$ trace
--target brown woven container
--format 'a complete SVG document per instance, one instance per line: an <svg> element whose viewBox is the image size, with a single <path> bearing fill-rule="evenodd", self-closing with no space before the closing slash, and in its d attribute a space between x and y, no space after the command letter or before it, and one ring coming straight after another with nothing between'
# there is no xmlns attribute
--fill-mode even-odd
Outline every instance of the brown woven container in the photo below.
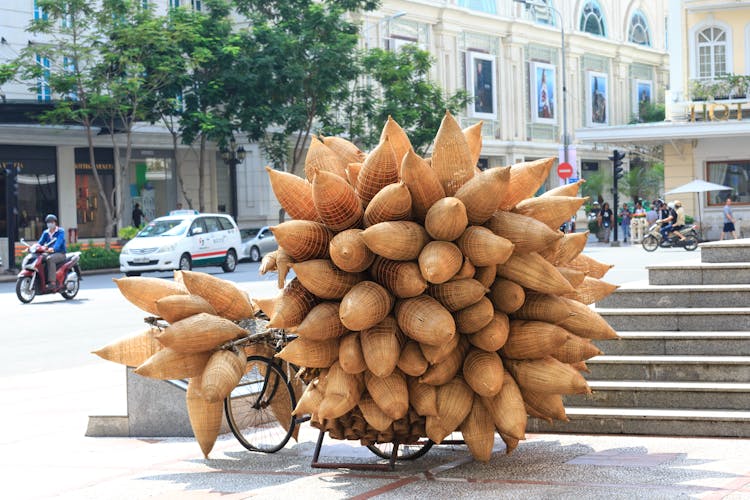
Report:
<svg viewBox="0 0 750 500"><path fill-rule="evenodd" d="M446 112L436 135L432 152L432 167L435 171L444 189L447 196L453 196L460 187L473 177L476 163L472 163L472 154L466 139L458 123L450 113Z"/></svg>
<svg viewBox="0 0 750 500"><path fill-rule="evenodd" d="M277 260L278 249L268 253L262 257L260 266L259 267L259 274L264 275L270 272L277 271Z"/></svg>
<svg viewBox="0 0 750 500"><path fill-rule="evenodd" d="M458 345L461 337L460 335L454 335L447 341L439 345L435 345L419 344L424 357L431 365L440 363L447 358Z"/></svg>
<svg viewBox="0 0 750 500"><path fill-rule="evenodd" d="M360 334L360 340L365 361L370 372L378 377L385 377L391 374L397 366L401 352L401 348L398 336L398 326L394 317L389 315L376 325L364 330Z"/></svg>
<svg viewBox="0 0 750 500"><path fill-rule="evenodd" d="M240 380L246 371L246 357L243 351L237 352L222 349L211 354L202 375L201 386L201 393L205 400L212 402L220 402L224 400L238 384Z"/></svg>
<svg viewBox="0 0 750 500"><path fill-rule="evenodd" d="M313 259L328 258L329 244L333 235L323 224L311 221L291 220L270 228L279 245L294 261L298 262ZM277 266L279 260L277 254Z"/></svg>
<svg viewBox="0 0 750 500"><path fill-rule="evenodd" d="M476 123L462 130L471 154L471 164L475 166L478 164L478 161L481 154L482 144L482 133L483 121L481 120Z"/></svg>
<svg viewBox="0 0 750 500"><path fill-rule="evenodd" d="M315 413L317 412L324 396L324 392L319 387L319 380L317 379L307 385L292 414L298 416Z"/></svg>
<svg viewBox="0 0 750 500"><path fill-rule="evenodd" d="M404 158L401 167L401 178L408 188L411 194L413 215L418 221L423 221L430 207L437 201L445 197L445 192L436 173L431 167L429 163L410 150Z"/></svg>
<svg viewBox="0 0 750 500"><path fill-rule="evenodd" d="M142 376L164 380L189 378L201 376L211 353L210 352L190 353L178 352L168 348L164 348L155 353L134 370L135 373Z"/></svg>
<svg viewBox="0 0 750 500"><path fill-rule="evenodd" d="M619 337L615 331L601 316L588 306L572 299L561 297L561 298L573 314L558 325L581 337L592 339L614 339Z"/></svg>
<svg viewBox="0 0 750 500"><path fill-rule="evenodd" d="M253 342L244 346L243 350L247 357L254 356L273 357L276 352L274 347L265 342L261 341L262 342ZM259 363L254 361L255 362L249 363L246 372L246 373L251 369L250 364L251 364L262 373L265 374L265 367Z"/></svg>
<svg viewBox="0 0 750 500"><path fill-rule="evenodd" d="M531 293L527 297L522 307L513 313L515 319L542 321L554 324L558 324L571 316L572 312L566 302L557 296L550 295Z"/></svg>
<svg viewBox="0 0 750 500"><path fill-rule="evenodd" d="M356 374L364 372L367 368L360 340L360 332L353 332L344 336L340 339L339 354L339 363L344 371L351 374Z"/></svg>
<svg viewBox="0 0 750 500"><path fill-rule="evenodd" d="M502 278L497 278L490 287L489 297L495 309L502 312L509 314L513 313L523 306L526 299L526 294L522 286L512 281Z"/></svg>
<svg viewBox="0 0 750 500"><path fill-rule="evenodd" d="M399 180L400 161L397 160L396 153L390 140L387 138L382 142L369 153L364 161L357 178L356 190L365 208L373 198L382 188Z"/></svg>
<svg viewBox="0 0 750 500"><path fill-rule="evenodd" d="M408 187L402 182L398 182L384 187L373 197L364 213L364 226L368 227L381 222L407 220L411 218L412 199Z"/></svg>
<svg viewBox="0 0 750 500"><path fill-rule="evenodd" d="M590 277L599 279L603 278L607 271L615 266L611 264L605 264L585 254L581 253L566 264L567 267L580 270L586 273Z"/></svg>
<svg viewBox="0 0 750 500"><path fill-rule="evenodd" d="M457 280L474 278L476 272L476 268L468 258L464 258L462 265L458 272L448 281L453 281Z"/></svg>
<svg viewBox="0 0 750 500"><path fill-rule="evenodd" d="M419 343L412 340L409 340L404 346L400 353L397 365L398 368L407 375L417 377L423 374L427 369L429 365L427 360L423 354Z"/></svg>
<svg viewBox="0 0 750 500"><path fill-rule="evenodd" d="M616 290L620 286L612 284L606 282L595 278L585 277L580 285L576 287L575 293L565 294L565 297L573 299L584 304L592 304L608 296Z"/></svg>
<svg viewBox="0 0 750 500"><path fill-rule="evenodd" d="M358 404L364 418L369 425L379 431L384 431L390 427L394 419L385 414L368 393L367 395L363 395Z"/></svg>
<svg viewBox="0 0 750 500"><path fill-rule="evenodd" d="M297 335L308 340L316 340L318 341L341 337L348 332L339 319L339 308L340 304L337 302L324 302L315 306L305 317L295 331Z"/></svg>
<svg viewBox="0 0 750 500"><path fill-rule="evenodd" d="M506 455L510 455L518 446L519 440L501 433L498 433L506 446Z"/></svg>
<svg viewBox="0 0 750 500"><path fill-rule="evenodd" d="M565 279L570 283L573 288L578 289L578 287L582 285L586 277L585 273L581 271L574 269L563 267L557 266L556 268ZM572 296L574 294L565 294L565 296L569 296L571 298L576 298Z"/></svg>
<svg viewBox="0 0 750 500"><path fill-rule="evenodd" d="M537 192L539 188L547 179L555 158L547 158L526 162L518 163L511 166L509 188L504 199L501 200L499 207L502 210L511 210L521 201L532 196Z"/></svg>
<svg viewBox="0 0 750 500"><path fill-rule="evenodd" d="M362 162L352 162L347 165L346 170L347 175L347 179L352 186L356 188L357 184L357 180L363 164Z"/></svg>
<svg viewBox="0 0 750 500"><path fill-rule="evenodd" d="M515 246L515 251L519 253L537 252L551 245L555 242L563 238L563 234L557 230L553 230L543 223L533 218L512 212L496 211L484 225L498 235L510 240Z"/></svg>
<svg viewBox="0 0 750 500"><path fill-rule="evenodd" d="M246 292L242 291L233 283L202 272L182 271L182 278L187 289L193 294L199 295L209 302L219 315L231 320L239 320L251 317L254 313L254 309Z"/></svg>
<svg viewBox="0 0 750 500"><path fill-rule="evenodd" d="M530 360L505 360L505 366L522 389L539 392L563 394L589 394L591 390L583 377L569 365L550 357L540 359Z"/></svg>
<svg viewBox="0 0 750 500"><path fill-rule="evenodd" d="M361 226L364 211L358 197L353 188L346 179L330 172L319 172L312 183L312 191L314 204L321 221L326 227L335 232Z"/></svg>
<svg viewBox="0 0 750 500"><path fill-rule="evenodd" d="M503 379L503 384L501 389L494 397L482 399L492 418L495 426L500 434L509 436L521 440L525 439L525 432L527 424L527 416L522 396L518 385L510 374L506 374Z"/></svg>
<svg viewBox="0 0 750 500"><path fill-rule="evenodd" d="M478 226L469 226L456 242L464 255L476 266L486 266L500 264L506 262L510 257L514 249L514 245L511 241L500 236L495 235L492 231L486 228Z"/></svg>
<svg viewBox="0 0 750 500"><path fill-rule="evenodd" d="M184 283L181 270L175 270L174 272L173 270L173 275L174 283L184 286Z"/></svg>
<svg viewBox="0 0 750 500"><path fill-rule="evenodd" d="M560 246L555 256L555 265L564 266L579 255L583 250L588 240L589 231L578 233L574 233L566 234L561 240Z"/></svg>
<svg viewBox="0 0 750 500"><path fill-rule="evenodd" d="M509 338L502 349L503 357L511 359L539 359L549 355L565 343L568 337L568 332L564 329L553 324L540 321L512 320L510 324Z"/></svg>
<svg viewBox="0 0 750 500"><path fill-rule="evenodd" d="M588 198L569 197L559 196L542 197L530 198L519 202L513 210L513 212L532 217L542 222L552 229L556 229L571 218Z"/></svg>
<svg viewBox="0 0 750 500"><path fill-rule="evenodd" d="M588 368L585 361L579 361L581 362L571 363L570 362L570 366L576 370L582 372L587 373L591 373L591 372Z"/></svg>
<svg viewBox="0 0 750 500"><path fill-rule="evenodd" d="M391 221L376 224L366 229L361 235L368 247L375 253L388 259L401 261L416 260L424 247L430 240L429 236L423 227L415 222L403 221Z"/></svg>
<svg viewBox="0 0 750 500"><path fill-rule="evenodd" d="M507 340L509 332L509 320L507 315L496 311L491 322L486 326L475 333L467 336L469 342L473 345L483 350L490 352L494 352L498 350L504 345Z"/></svg>
<svg viewBox="0 0 750 500"><path fill-rule="evenodd" d="M362 273L349 273L336 268L330 260L324 259L316 259L296 263L292 266L299 280L305 288L318 297L324 299L340 299L346 295L352 288L356 284L361 281L366 276Z"/></svg>
<svg viewBox="0 0 750 500"><path fill-rule="evenodd" d="M567 417L563 403L562 396L559 394L536 392L522 389L521 391L524 402L527 408L530 408L542 418L549 420L552 419L566 422L570 421Z"/></svg>
<svg viewBox="0 0 750 500"><path fill-rule="evenodd" d="M437 443L439 443L450 433L456 430L468 415L473 404L474 394L472 390L462 378L457 377L442 386L437 388L437 402L439 427L443 429L444 436L431 431L431 427L430 420L436 417L427 416L427 429L428 437Z"/></svg>
<svg viewBox="0 0 750 500"><path fill-rule="evenodd" d="M286 278L289 272L294 261L288 253L281 247L279 247L276 252L277 253L276 260L278 276L277 279L277 284L279 289L283 289L286 284Z"/></svg>
<svg viewBox="0 0 750 500"><path fill-rule="evenodd" d="M409 396L409 402L419 416L426 416L428 415L437 416L437 391L435 386L421 383L416 379L409 377L407 381Z"/></svg>
<svg viewBox="0 0 750 500"><path fill-rule="evenodd" d="M458 198L452 197L445 197L435 202L428 211L425 217L425 228L427 232L433 239L447 241L452 241L460 237L465 230L468 224L468 220L464 204Z"/></svg>
<svg viewBox="0 0 750 500"><path fill-rule="evenodd" d="M457 330L461 333L466 334L472 334L477 332L489 324L494 317L494 310L492 302L485 296L480 299L477 303L460 310L455 313L455 318Z"/></svg>
<svg viewBox="0 0 750 500"><path fill-rule="evenodd" d="M355 144L343 138L334 136L322 137L322 142L341 158L347 165L353 162L362 162L366 156Z"/></svg>
<svg viewBox="0 0 750 500"><path fill-rule="evenodd" d="M312 186L309 181L298 176L290 173L280 171L267 166L266 171L268 172L270 184L279 203L291 218L299 220L306 220L315 221L320 219L314 205L312 193Z"/></svg>
<svg viewBox="0 0 750 500"><path fill-rule="evenodd" d="M449 311L454 312L465 308L477 303L485 294L489 290L480 283L473 279L461 279L459 280L453 280L443 284L431 285L428 290L429 294L444 306Z"/></svg>
<svg viewBox="0 0 750 500"><path fill-rule="evenodd" d="M440 345L450 340L456 331L454 319L448 311L433 298L423 295L418 297L401 300L396 312L396 317L400 328L407 336L422 344L433 345Z"/></svg>
<svg viewBox="0 0 750 500"><path fill-rule="evenodd" d="M337 360L339 353L339 339L332 339L324 341L312 341L298 338L284 347L276 356L290 363L310 368L328 368Z"/></svg>
<svg viewBox="0 0 750 500"><path fill-rule="evenodd" d="M514 252L508 261L497 266L498 276L514 281L524 287L538 292L557 295L572 292L573 288L570 284L557 270L554 266L538 254L534 252L526 254Z"/></svg>
<svg viewBox="0 0 750 500"><path fill-rule="evenodd" d="M261 311L266 314L269 318L272 317L275 309L275 304L279 297L274 297L270 298L257 298L251 299L253 304L255 308Z"/></svg>
<svg viewBox="0 0 750 500"><path fill-rule="evenodd" d="M375 258L375 254L368 248L361 236L363 230L359 229L350 229L336 234L330 242L330 253L331 259L336 266L340 269L347 272L362 272L369 268Z"/></svg>
<svg viewBox="0 0 750 500"><path fill-rule="evenodd" d="M163 345L177 351L186 353L208 351L228 341L248 333L245 329L241 328L231 321L221 317L206 313L200 313L193 316L177 321L155 336Z"/></svg>
<svg viewBox="0 0 750 500"><path fill-rule="evenodd" d="M392 309L394 301L393 297L383 286L371 281L362 281L354 286L342 299L339 311L339 316L344 326L353 331L360 331L374 326L383 320Z"/></svg>
<svg viewBox="0 0 750 500"><path fill-rule="evenodd" d="M376 257L370 269L370 274L373 279L380 284L385 287L398 298L409 298L417 296L423 293L427 288L427 283L420 271L418 264L413 262L394 261L380 257Z"/></svg>
<svg viewBox="0 0 750 500"><path fill-rule="evenodd" d="M498 203L505 195L508 188L510 177L510 167L496 167L484 171L476 175L465 184L455 193L455 197L459 199L464 203L470 224L480 225L485 223L497 209Z"/></svg>
<svg viewBox="0 0 750 500"><path fill-rule="evenodd" d="M188 415L193 433L206 459L211 451L220 432L224 408L223 401L213 402L206 401L203 397L201 392L201 377L194 377L189 380L186 395L186 403Z"/></svg>
<svg viewBox="0 0 750 500"><path fill-rule="evenodd" d="M463 263L463 256L460 249L454 243L443 241L430 241L424 248L418 257L419 267L420 271L425 280L431 283L437 284L446 282L458 273Z"/></svg>
<svg viewBox="0 0 750 500"><path fill-rule="evenodd" d="M316 174L320 171L326 171L331 172L343 178L347 178L345 173L346 162L336 153L317 138L312 135L309 148L306 155L304 170L308 181L312 182Z"/></svg>
<svg viewBox="0 0 750 500"><path fill-rule="evenodd" d="M160 278L144 277L124 277L126 278L113 279L122 295L133 304L143 310L155 316L160 315L156 306L156 301L167 296L178 294L186 295L190 292L181 284L165 280Z"/></svg>
<svg viewBox="0 0 750 500"><path fill-rule="evenodd" d="M569 333L565 343L552 352L551 356L561 362L570 364L586 360L599 355L604 354L589 339L585 339L573 334Z"/></svg>
<svg viewBox="0 0 750 500"><path fill-rule="evenodd" d="M194 315L200 313L216 314L216 310L204 299L197 295L170 295L156 301L156 306L160 316L171 324L180 320Z"/></svg>
<svg viewBox="0 0 750 500"><path fill-rule="evenodd" d="M268 326L272 328L291 328L299 325L314 306L318 303L318 299L300 283L298 279L296 278L289 282L276 300L274 310L269 322Z"/></svg>
<svg viewBox="0 0 750 500"><path fill-rule="evenodd" d="M131 334L118 338L92 353L106 360L132 367L139 366L164 346L155 337L161 330L152 327L135 334Z"/></svg>
<svg viewBox="0 0 750 500"><path fill-rule="evenodd" d="M489 412L482 403L480 397L475 395L470 412L460 427L463 438L474 459L484 462L488 462L491 457L494 444L494 439L495 429L493 421Z"/></svg>
<svg viewBox="0 0 750 500"><path fill-rule="evenodd" d="M574 197L578 196L579 188L585 181L584 179L580 179L576 182L556 187L544 192L540 196L544 197L553 196L565 196Z"/></svg>
<svg viewBox="0 0 750 500"><path fill-rule="evenodd" d="M478 281L484 286L489 289L495 281L497 270L495 264L490 266L483 266L475 268L475 273L473 277Z"/></svg>
<svg viewBox="0 0 750 500"><path fill-rule="evenodd" d="M407 415L409 404L409 396L405 376L397 370L385 377L378 377L365 372L365 381L367 390L380 409L387 415L394 419L399 419Z"/></svg>
<svg viewBox="0 0 750 500"><path fill-rule="evenodd" d="M457 347L449 352L448 356L441 362L430 366L424 374L418 379L422 383L437 386L441 386L449 381L458 374L462 367L465 355L468 350L468 342L461 336L459 336L459 343Z"/></svg>
<svg viewBox="0 0 750 500"><path fill-rule="evenodd" d="M382 130L379 142L382 144L387 138L391 143L395 153L398 165L400 166L403 158L412 148L412 146L407 134L397 122L389 115L387 120Z"/></svg>
<svg viewBox="0 0 750 500"><path fill-rule="evenodd" d="M467 354L463 364L463 374L464 378L469 385L479 396L486 397L491 397L499 393L503 385L504 371L501 359L497 353L489 352L472 347Z"/></svg>
<svg viewBox="0 0 750 500"><path fill-rule="evenodd" d="M345 414L357 405L360 399L362 391L361 375L354 375L346 373L340 366L339 362L334 362L328 373L326 386L325 395L318 410L318 417L324 419L334 419L340 417Z"/></svg>

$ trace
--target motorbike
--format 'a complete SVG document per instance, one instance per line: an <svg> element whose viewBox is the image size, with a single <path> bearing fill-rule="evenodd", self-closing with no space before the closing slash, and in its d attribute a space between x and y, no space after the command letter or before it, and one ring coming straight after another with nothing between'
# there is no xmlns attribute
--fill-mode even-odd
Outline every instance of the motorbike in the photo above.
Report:
<svg viewBox="0 0 750 500"><path fill-rule="evenodd" d="M66 260L57 267L56 274L56 281L53 287L48 288L45 257L47 247L35 243L30 245L23 238L20 242L27 247L27 253L22 262L20 271L17 276L16 287L16 293L19 300L24 303L29 303L38 295L59 293L67 300L73 299L79 291L81 276L79 265L80 252L71 252L66 255ZM48 245L54 244L53 239Z"/></svg>
<svg viewBox="0 0 750 500"><path fill-rule="evenodd" d="M659 248L682 247L687 251L693 251L698 247L699 239L697 231L697 226L693 225L686 225L678 231L685 237L684 242L672 232L666 240L661 236L660 229L662 224L657 222L649 227L647 235L642 239L642 246L647 251L652 252Z"/></svg>

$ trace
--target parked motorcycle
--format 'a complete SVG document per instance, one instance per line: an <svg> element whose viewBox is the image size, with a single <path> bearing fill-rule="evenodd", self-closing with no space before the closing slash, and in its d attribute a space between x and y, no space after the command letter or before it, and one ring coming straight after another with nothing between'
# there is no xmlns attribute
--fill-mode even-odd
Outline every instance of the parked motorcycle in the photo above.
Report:
<svg viewBox="0 0 750 500"><path fill-rule="evenodd" d="M687 251L693 251L698 247L699 239L696 225L686 225L678 231L685 237L684 241L672 233L665 241L660 232L662 224L657 222L649 227L647 235L642 239L642 246L647 251L652 252L659 248L682 247Z"/></svg>
<svg viewBox="0 0 750 500"><path fill-rule="evenodd" d="M79 266L80 252L72 252L67 254L66 259L56 270L56 282L51 289L47 290L47 278L45 258L45 251L47 247L35 243L30 246L23 238L20 242L27 247L27 254L22 261L21 270L17 275L16 292L18 299L24 303L29 303L38 295L59 293L67 300L73 299L79 291L81 275ZM54 239L48 245L54 244Z"/></svg>

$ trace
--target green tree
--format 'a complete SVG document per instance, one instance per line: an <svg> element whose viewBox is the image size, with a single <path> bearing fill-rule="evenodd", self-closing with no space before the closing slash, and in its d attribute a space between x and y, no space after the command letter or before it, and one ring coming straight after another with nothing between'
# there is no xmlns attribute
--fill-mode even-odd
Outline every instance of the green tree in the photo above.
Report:
<svg viewBox="0 0 750 500"><path fill-rule="evenodd" d="M635 202L641 200L651 200L657 198L662 190L664 182L664 166L662 162L648 163L637 161L631 161L630 169L619 183L620 192L624 193Z"/></svg>

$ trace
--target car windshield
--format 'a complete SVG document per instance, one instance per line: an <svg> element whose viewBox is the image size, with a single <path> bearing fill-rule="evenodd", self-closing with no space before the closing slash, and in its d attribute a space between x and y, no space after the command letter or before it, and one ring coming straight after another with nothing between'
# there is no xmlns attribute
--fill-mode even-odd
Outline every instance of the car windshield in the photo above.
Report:
<svg viewBox="0 0 750 500"><path fill-rule="evenodd" d="M189 221L182 219L166 219L153 221L148 224L138 233L137 237L172 236L183 235L189 225Z"/></svg>
<svg viewBox="0 0 750 500"><path fill-rule="evenodd" d="M241 237L242 241L245 241L254 238L258 233L260 229L254 228L252 229L242 229L241 232Z"/></svg>

